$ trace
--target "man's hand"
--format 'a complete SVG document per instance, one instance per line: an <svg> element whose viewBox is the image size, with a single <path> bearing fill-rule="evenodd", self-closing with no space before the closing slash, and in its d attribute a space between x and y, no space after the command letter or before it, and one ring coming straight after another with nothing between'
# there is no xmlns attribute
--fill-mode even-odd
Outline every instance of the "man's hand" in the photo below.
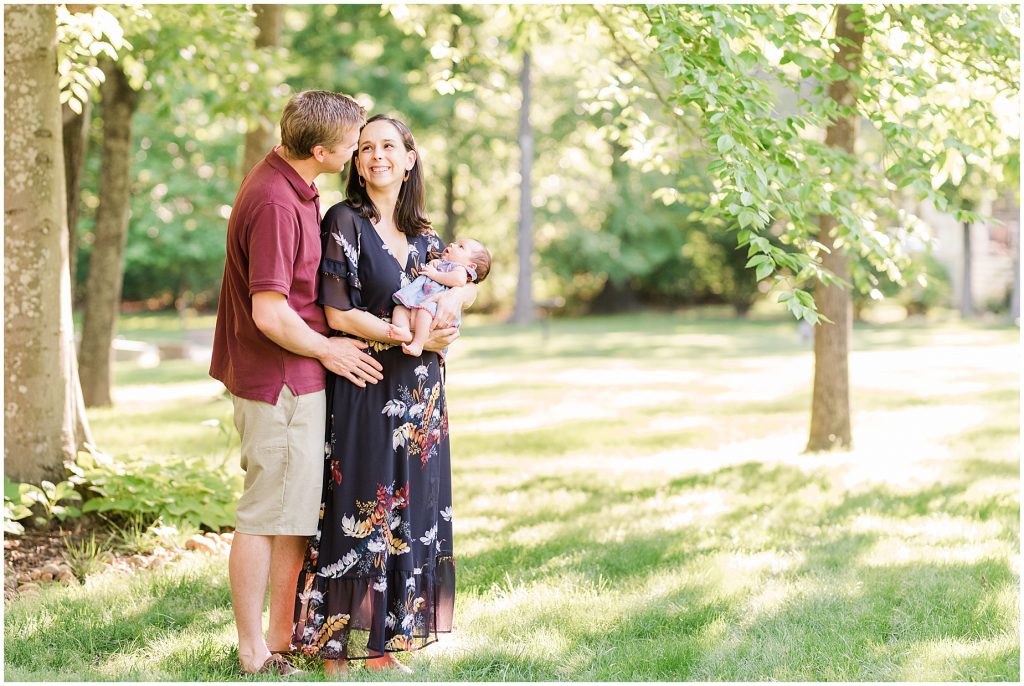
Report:
<svg viewBox="0 0 1024 686"><path fill-rule="evenodd" d="M446 327L442 328L432 329L430 337L424 344L424 350L428 351L437 352L441 351L459 338L461 334L458 327Z"/></svg>
<svg viewBox="0 0 1024 686"><path fill-rule="evenodd" d="M375 384L384 377L381 372L382 368L379 362L369 355L361 351L367 347L366 342L344 337L334 337L327 339L328 343L326 352L320 359L321 363L329 370L347 379L359 387L365 388L367 382Z"/></svg>

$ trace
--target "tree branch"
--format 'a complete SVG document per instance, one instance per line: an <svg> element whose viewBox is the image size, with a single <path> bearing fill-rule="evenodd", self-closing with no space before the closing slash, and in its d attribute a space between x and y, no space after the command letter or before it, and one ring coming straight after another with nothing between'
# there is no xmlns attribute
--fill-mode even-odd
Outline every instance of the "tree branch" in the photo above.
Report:
<svg viewBox="0 0 1024 686"><path fill-rule="evenodd" d="M654 79L637 61L632 55L627 47L618 39L616 30L598 9L596 5L592 5L591 9L594 14L605 27L613 41L622 52L624 56L643 76L648 82L655 97L660 101L670 114L675 115L678 108L672 105L661 91ZM690 124L680 117L679 121L688 132L695 136L700 137L700 133L694 129Z"/></svg>

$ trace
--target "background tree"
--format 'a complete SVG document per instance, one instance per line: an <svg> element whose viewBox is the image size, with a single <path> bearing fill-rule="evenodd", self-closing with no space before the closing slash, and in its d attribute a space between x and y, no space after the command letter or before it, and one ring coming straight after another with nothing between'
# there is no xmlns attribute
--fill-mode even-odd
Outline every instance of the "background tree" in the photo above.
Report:
<svg viewBox="0 0 1024 686"><path fill-rule="evenodd" d="M263 159L274 142L275 123L265 115L258 120L250 123L245 139L245 147L241 169L241 176L247 174L257 163ZM257 49L274 49L281 45L282 5L268 4L252 5L255 16L255 24L257 32L254 43Z"/></svg>
<svg viewBox="0 0 1024 686"><path fill-rule="evenodd" d="M112 380L111 355L122 291L124 254L128 231L132 148L132 118L138 102L138 94L131 87L122 66L107 58L101 67L105 77L101 90L103 111L101 173L99 183L99 205L96 215L94 237L84 301L82 337L79 354L81 362L81 379L85 403L89 407L110 405Z"/></svg>
<svg viewBox="0 0 1024 686"><path fill-rule="evenodd" d="M529 50L523 50L519 81L521 100L519 111L519 134L518 138L520 159L519 217L517 234L518 238L518 277L513 321L521 325L530 323L535 319L533 292L533 212L531 186L534 149L534 140L530 117L531 97L530 54Z"/></svg>
<svg viewBox="0 0 1024 686"><path fill-rule="evenodd" d="M82 106L81 112L75 112L66 102L62 107L62 134L67 213L67 221L69 241L69 266L72 300L74 301L77 279L77 231L71 231L69 227L77 227L81 206L81 178L84 166L92 108L92 100L87 100Z"/></svg>
<svg viewBox="0 0 1024 686"><path fill-rule="evenodd" d="M56 8L51 5L10 5L4 10L5 117L5 239L4 330L5 352L5 475L17 481L59 480L63 474L63 462L75 456L79 439L88 437L88 428L80 409L71 314L64 179L57 60Z"/></svg>
<svg viewBox="0 0 1024 686"><path fill-rule="evenodd" d="M849 447L852 443L848 362L852 324L852 304L850 292L846 287L849 281L849 257L835 233L836 220L832 215L822 214L818 216L819 238L822 248L821 266L836 278L825 282L816 294L819 311L831 325L817 328L814 338L814 356L815 362L808 450L821 450L836 447ZM854 154L859 118L853 105L856 100L865 38L863 22L856 6L842 5L837 8L835 27L837 49L833 63L843 75L829 84L828 97L841 109L826 128L825 145L838 150L852 158Z"/></svg>
<svg viewBox="0 0 1024 686"><path fill-rule="evenodd" d="M77 258L78 254L77 227L81 209L81 182L89 136L93 98L104 76L97 61L103 56L116 60L117 51L124 47L123 32L117 19L103 8L89 5L59 5L57 10L58 67L63 119L63 141L68 220L69 264L73 302L77 287Z"/></svg>
<svg viewBox="0 0 1024 686"><path fill-rule="evenodd" d="M134 115L145 92L159 112L173 120L185 138L185 132L214 117L229 115L255 119L277 91L266 82L277 74L273 69L261 69L273 55L255 50L253 39L255 32L251 11L239 6L158 6L122 9L120 19L134 50L124 53L118 62L104 62L103 156L100 163L98 208L94 218L84 309L81 351L85 399L88 405L108 405L111 401L110 351L121 301L122 277L132 194L129 190L133 152L131 136ZM194 108L174 105L184 99L205 100L202 116L185 128L182 122Z"/></svg>
<svg viewBox="0 0 1024 686"><path fill-rule="evenodd" d="M832 328L824 337L847 338L849 298L833 288L846 285L845 260L833 253L857 254L876 272L901 283L911 240L926 240L914 218L901 208L900 188L944 211L948 203L933 183L933 169L953 149L998 175L997 161L1020 142L1000 101L1013 99L1018 91L1019 28L1016 15L998 7L935 6L845 6L808 11L793 6L659 6L633 16L641 27L648 22L672 90L668 103L683 110L697 110L702 134L716 160L709 166L717 191L711 196L712 211L736 218L738 245L746 247L758 281L772 276L779 298L795 315L817 323L819 310L804 284L817 280L826 296L819 303ZM819 350L832 364L822 381L833 389L815 393L809 450L848 446L849 408L840 399L849 392L843 348L831 345ZM884 143L884 154L878 158L853 154L852 124L866 120ZM780 91L793 95L795 113L782 116L777 105ZM970 128L957 131L951 112L971 111ZM778 230L782 245L772 245L764 233ZM853 60L861 35L865 35L859 63ZM976 216L964 208L954 208L959 218Z"/></svg>

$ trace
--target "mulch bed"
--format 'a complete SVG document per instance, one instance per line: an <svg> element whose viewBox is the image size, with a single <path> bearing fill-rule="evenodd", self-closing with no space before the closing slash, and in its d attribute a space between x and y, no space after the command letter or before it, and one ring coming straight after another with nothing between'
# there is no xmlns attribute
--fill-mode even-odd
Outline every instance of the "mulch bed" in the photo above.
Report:
<svg viewBox="0 0 1024 686"><path fill-rule="evenodd" d="M118 550L120 540L113 534L100 528L87 528L80 525L73 527L62 527L44 531L28 530L21 536L4 535L4 601L19 595L33 595L38 593L42 585L56 583L82 583L68 562L68 545L79 545L95 536L96 543L105 550L103 567L98 574L113 569L130 572L139 569L159 567L186 555L195 554L226 554L230 547L231 533L220 534L210 533L190 539L184 548L158 548L146 553Z"/></svg>

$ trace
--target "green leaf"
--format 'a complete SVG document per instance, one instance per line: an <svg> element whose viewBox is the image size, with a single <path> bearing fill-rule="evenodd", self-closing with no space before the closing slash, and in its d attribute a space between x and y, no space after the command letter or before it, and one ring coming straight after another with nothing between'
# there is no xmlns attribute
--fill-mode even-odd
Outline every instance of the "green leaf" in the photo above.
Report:
<svg viewBox="0 0 1024 686"><path fill-rule="evenodd" d="M759 281L765 278L774 272L775 268L774 263L769 260L768 262L759 264L756 270L756 279Z"/></svg>
<svg viewBox="0 0 1024 686"><path fill-rule="evenodd" d="M719 153L725 153L734 148L735 144L735 141L732 136L728 134L724 134L717 139L717 146Z"/></svg>

